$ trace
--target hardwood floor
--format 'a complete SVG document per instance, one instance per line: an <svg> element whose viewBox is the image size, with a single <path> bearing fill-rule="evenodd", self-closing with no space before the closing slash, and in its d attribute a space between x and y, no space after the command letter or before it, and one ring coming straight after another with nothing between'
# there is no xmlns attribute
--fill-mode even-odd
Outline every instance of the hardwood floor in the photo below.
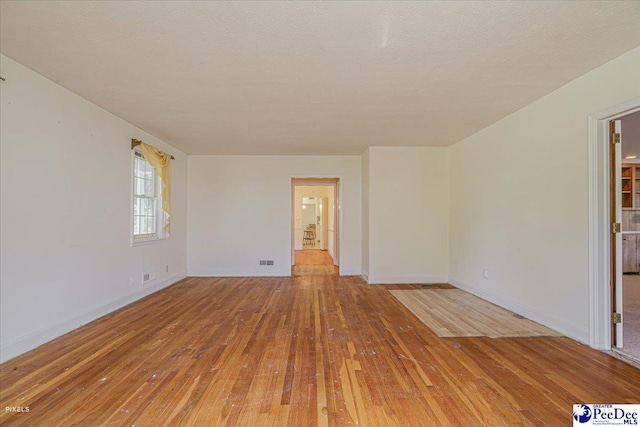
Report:
<svg viewBox="0 0 640 427"><path fill-rule="evenodd" d="M338 267L334 265L333 259L326 250L295 250L295 256L294 265L292 269L292 275L297 276L335 275L340 273Z"/></svg>
<svg viewBox="0 0 640 427"><path fill-rule="evenodd" d="M563 337L493 338L482 337L440 338L391 295L389 289L422 289L416 285L367 285L361 278L333 276L280 278L190 278L98 320L0 366L0 406L29 407L29 413L0 412L0 424L44 426L192 426L244 425L271 426L359 425L392 426L456 425L460 426L505 425L563 426L571 423L572 403L640 403L640 371L621 361Z"/></svg>
<svg viewBox="0 0 640 427"><path fill-rule="evenodd" d="M426 325L440 337L486 336L493 338L543 336L560 336L560 334L533 321L520 317L509 311L459 289L417 289L413 290L395 290L389 291Z"/></svg>

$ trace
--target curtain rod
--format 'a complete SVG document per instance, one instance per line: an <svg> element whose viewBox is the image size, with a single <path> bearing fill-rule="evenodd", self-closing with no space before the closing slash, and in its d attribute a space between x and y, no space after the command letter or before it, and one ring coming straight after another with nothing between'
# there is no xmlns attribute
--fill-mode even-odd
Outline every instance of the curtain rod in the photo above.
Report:
<svg viewBox="0 0 640 427"><path fill-rule="evenodd" d="M131 148L132 150L136 147L138 146L143 142L137 139L133 138L131 140ZM171 155L170 157L171 159L175 159L175 157Z"/></svg>

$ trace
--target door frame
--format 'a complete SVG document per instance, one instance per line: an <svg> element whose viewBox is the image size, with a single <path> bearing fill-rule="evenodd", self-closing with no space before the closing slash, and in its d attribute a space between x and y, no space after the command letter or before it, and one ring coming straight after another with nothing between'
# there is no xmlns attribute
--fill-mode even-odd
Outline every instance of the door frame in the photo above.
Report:
<svg viewBox="0 0 640 427"><path fill-rule="evenodd" d="M621 181L622 147L620 143L614 145L613 140L614 134L621 132L620 128L621 124L619 119L608 121L608 134L610 175L609 179L610 197L609 203L611 222L622 223L622 192ZM610 265L615 266L610 271L610 284L609 289L610 299L610 312L622 312L622 290L623 278L622 255L622 236L621 232L615 233L611 227L610 237L611 241ZM622 323L618 324L611 322L610 326L611 342L612 347L620 348L623 344Z"/></svg>
<svg viewBox="0 0 640 427"><path fill-rule="evenodd" d="M333 211L334 219L334 265L340 266L341 243L342 223L342 215L340 199L341 196L340 185L342 177L340 176L323 177L313 176L307 177L306 176L290 176L290 200L291 228L290 232L291 236L291 254L290 265L293 266L295 262L295 187L300 186L330 186L334 188L334 207Z"/></svg>
<svg viewBox="0 0 640 427"><path fill-rule="evenodd" d="M640 96L618 105L613 106L590 115L588 119L589 191L589 248L588 252L589 264L588 280L589 302L589 343L591 347L609 351L612 347L612 335L611 319L612 307L610 282L613 273L611 228L613 223L611 200L611 145L609 139L609 122L640 110Z"/></svg>

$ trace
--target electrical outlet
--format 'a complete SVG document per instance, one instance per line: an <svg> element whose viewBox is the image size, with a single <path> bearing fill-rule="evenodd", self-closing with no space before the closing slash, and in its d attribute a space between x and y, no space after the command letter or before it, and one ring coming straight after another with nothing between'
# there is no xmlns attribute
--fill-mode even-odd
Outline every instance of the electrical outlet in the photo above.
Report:
<svg viewBox="0 0 640 427"><path fill-rule="evenodd" d="M165 272L168 273L169 271L169 266L167 263L165 267Z"/></svg>

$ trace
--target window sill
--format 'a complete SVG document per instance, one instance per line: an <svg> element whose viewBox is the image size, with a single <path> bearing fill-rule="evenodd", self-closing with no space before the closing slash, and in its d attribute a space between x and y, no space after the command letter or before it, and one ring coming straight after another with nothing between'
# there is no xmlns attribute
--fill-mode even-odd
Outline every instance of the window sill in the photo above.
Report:
<svg viewBox="0 0 640 427"><path fill-rule="evenodd" d="M132 241L131 244L132 247L141 246L159 243L164 241L167 239L156 237L149 237L145 238L140 238Z"/></svg>

